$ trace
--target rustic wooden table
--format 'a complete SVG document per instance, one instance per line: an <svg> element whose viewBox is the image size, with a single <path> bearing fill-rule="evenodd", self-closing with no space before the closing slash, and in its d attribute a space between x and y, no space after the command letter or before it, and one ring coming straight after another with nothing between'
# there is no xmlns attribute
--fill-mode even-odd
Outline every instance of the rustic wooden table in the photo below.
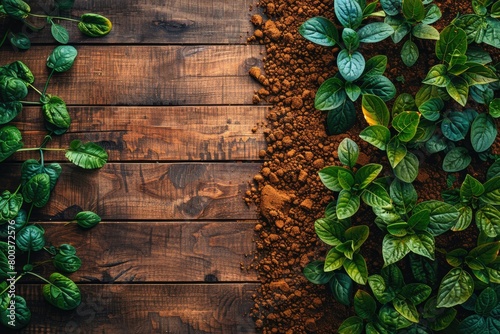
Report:
<svg viewBox="0 0 500 334"><path fill-rule="evenodd" d="M254 324L249 314L252 304L252 294L258 286L257 273L240 270L241 264L248 264L254 251L253 228L257 216L255 207L247 206L243 199L249 183L260 168L259 150L266 148L262 131L252 132L253 126L264 121L267 107L252 105L253 92L260 87L248 75L249 67L260 65L263 49L260 45L246 45L246 38L254 32L250 21L252 0L170 0L164 1L110 0L92 1L77 0L72 15L78 16L85 12L100 13L113 21L113 31L102 39L91 39L81 35L74 25L68 24L72 44L79 50L77 59L71 71L53 76L49 92L63 98L68 105L73 121L69 133L54 138L49 147L66 147L72 139L98 142L109 152L109 163L99 171L87 171L63 162L63 172L48 206L35 214L46 232L48 242L74 244L83 262L82 269L68 276L79 283L82 293L82 304L77 310L65 312L57 310L43 300L40 281L18 282L18 293L25 296L32 311L32 322L22 333L255 333ZM45 65L46 57L56 45L46 30L32 37L33 46L28 52L18 53L6 44L0 50L1 65L21 59L33 70L38 86L43 85L49 73ZM45 134L39 107L26 107L14 123L22 130L25 147L37 146ZM22 152L1 165L2 186L13 191L19 182L19 163L31 156ZM87 232L65 223L81 210L93 210L103 218L103 222ZM46 153L45 160L65 162L63 153Z"/></svg>

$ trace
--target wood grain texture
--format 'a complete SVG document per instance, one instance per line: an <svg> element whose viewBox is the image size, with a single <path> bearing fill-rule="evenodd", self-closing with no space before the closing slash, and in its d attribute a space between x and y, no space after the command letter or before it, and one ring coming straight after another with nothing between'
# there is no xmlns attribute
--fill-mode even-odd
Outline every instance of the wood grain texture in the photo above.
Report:
<svg viewBox="0 0 500 334"><path fill-rule="evenodd" d="M254 206L247 206L243 200L251 180L261 167L258 163L111 163L98 170L84 170L70 164L63 164L63 172L52 194L50 202L39 212L34 212L34 216L43 219L73 219L75 214L82 210L94 210L105 220L141 220L218 219L256 219L257 215ZM20 173L20 164L1 163L0 171L5 181L4 188L14 191L19 183Z"/></svg>
<svg viewBox="0 0 500 334"><path fill-rule="evenodd" d="M252 92L261 87L248 74L249 68L261 64L259 53L263 50L261 46L250 45L220 46L199 46L142 46L138 47L120 46L80 46L78 56L71 70L53 76L47 93L59 96L69 105L141 105L145 106L170 105L248 105L252 103ZM36 78L35 86L42 88L48 75L45 58L52 52L53 47L49 46L34 47L27 53L23 54L22 60L32 71ZM2 50L2 63L9 63L19 59L19 54L12 51ZM31 92L26 100L38 101L40 97Z"/></svg>
<svg viewBox="0 0 500 334"><path fill-rule="evenodd" d="M103 222L89 230L83 230L75 224L67 225L63 223L39 223L46 231L45 236L47 243L58 247L62 242L73 245L82 261L82 267L76 272L67 276L77 282L107 283L170 282L244 282L257 280L256 272L241 269L241 265L246 266L250 264L255 247L253 241L255 221L209 222L186 221L185 222ZM35 263L50 259L49 255L43 251L32 258ZM51 263L38 269L47 276L55 269Z"/></svg>
<svg viewBox="0 0 500 334"><path fill-rule="evenodd" d="M76 310L63 312L54 308L44 301L41 291L41 286L36 284L18 284L18 294L25 296L32 313L31 323L21 333L48 333L52 334L69 333L114 333L141 334L169 333L174 334L186 333L195 334L217 333L224 334L235 334L256 333L252 319L248 314L252 305L251 295L256 291L257 284L240 284L197 284L193 285L175 284L162 284L134 285L129 284L111 285L84 285L80 286L83 297L81 305Z"/></svg>
<svg viewBox="0 0 500 334"><path fill-rule="evenodd" d="M72 140L79 139L96 142L105 148L109 155L109 161L153 160L157 161L200 160L206 161L215 160L259 160L259 151L267 147L262 131L251 130L264 121L267 108L262 106L233 106L134 107L69 107L72 122L69 132L61 136L54 136L52 142L47 146L54 148L58 147L67 148ZM26 107L13 123L21 130L25 147L38 147L46 134L40 109L35 107ZM64 160L64 153L47 152L45 160ZM23 161L33 155L28 153L14 155L10 161Z"/></svg>
<svg viewBox="0 0 500 334"><path fill-rule="evenodd" d="M60 22L70 31L70 44L86 43L113 44L117 43L138 44L150 43L155 44L244 44L253 31L250 21L251 13L249 9L256 1L246 0L235 0L231 1L223 0L151 0L147 1L127 0L120 0L118 6L116 0L78 0L70 13L57 13L49 6L47 1L29 1L33 7L33 12L46 12L55 14L70 15L75 18L87 12L99 13L109 18L113 24L112 32L103 38L90 38L80 33L75 24L64 22ZM33 43L44 43L53 41L49 34L49 29L45 29L41 34L33 34Z"/></svg>

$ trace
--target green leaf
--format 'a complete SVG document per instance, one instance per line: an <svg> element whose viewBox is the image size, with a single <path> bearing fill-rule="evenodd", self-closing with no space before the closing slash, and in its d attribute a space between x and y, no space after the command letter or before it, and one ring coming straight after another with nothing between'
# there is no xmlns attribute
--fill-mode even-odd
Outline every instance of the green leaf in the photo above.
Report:
<svg viewBox="0 0 500 334"><path fill-rule="evenodd" d="M9 221L13 219L17 216L20 209L23 203L23 199L22 195L16 193L12 194L7 189L1 194L0 201L0 221Z"/></svg>
<svg viewBox="0 0 500 334"><path fill-rule="evenodd" d="M428 258L434 261L434 256L435 242L434 237L430 233L423 231L425 232L421 232L409 236L408 248L414 253Z"/></svg>
<svg viewBox="0 0 500 334"><path fill-rule="evenodd" d="M414 213L411 216L408 220L408 224L413 230L418 231L425 231L428 226L430 222L430 210L428 210L424 209Z"/></svg>
<svg viewBox="0 0 500 334"><path fill-rule="evenodd" d="M346 258L343 253L342 253L338 251L334 248L332 248L327 254L325 258L324 267L324 272L330 272L339 269L343 264L346 259Z"/></svg>
<svg viewBox="0 0 500 334"><path fill-rule="evenodd" d="M71 118L68 112L65 102L60 98L56 96L52 96L48 95L49 99L42 105L42 109L45 120L49 123L60 129L68 129L71 123Z"/></svg>
<svg viewBox="0 0 500 334"><path fill-rule="evenodd" d="M359 148L357 144L352 140L348 138L344 138L338 147L338 155L340 162L352 169L355 165L357 161L359 154Z"/></svg>
<svg viewBox="0 0 500 334"><path fill-rule="evenodd" d="M487 172L486 179L488 180L500 175L500 159L498 159L490 166Z"/></svg>
<svg viewBox="0 0 500 334"><path fill-rule="evenodd" d="M358 250L367 239L369 235L369 227L365 225L356 225L358 226L353 226L349 228L345 231L345 239L347 240L351 240L353 241L352 248L354 251Z"/></svg>
<svg viewBox="0 0 500 334"><path fill-rule="evenodd" d="M458 267L462 265L463 264L468 253L465 249L461 248L458 248L453 250L446 253L446 260L450 265L454 267Z"/></svg>
<svg viewBox="0 0 500 334"><path fill-rule="evenodd" d="M416 282L424 283L434 287L437 281L437 261L431 260L422 256L418 255L414 253L410 253L409 255L411 271Z"/></svg>
<svg viewBox="0 0 500 334"><path fill-rule="evenodd" d="M391 136L390 130L386 127L382 125L371 125L362 130L360 134L359 133L360 138L371 144L381 150L386 150L387 144L389 143Z"/></svg>
<svg viewBox="0 0 500 334"><path fill-rule="evenodd" d="M375 297L381 304L385 304L393 300L395 296L395 293L390 284L385 282L384 278L380 275L375 274L368 277L368 283ZM390 267L385 267L388 268Z"/></svg>
<svg viewBox="0 0 500 334"><path fill-rule="evenodd" d="M333 77L324 81L318 89L315 98L315 108L319 110L332 110L340 107L345 103L346 95L343 82L337 78Z"/></svg>
<svg viewBox="0 0 500 334"><path fill-rule="evenodd" d="M448 26L442 30L440 34L440 39L436 42L435 49L435 53L438 59L442 60L446 63L450 63L452 56L456 54L465 54L467 47L467 36L465 32L461 29L457 27L453 26Z"/></svg>
<svg viewBox="0 0 500 334"><path fill-rule="evenodd" d="M499 118L500 116L500 98L494 98L489 104L489 114L494 118Z"/></svg>
<svg viewBox="0 0 500 334"><path fill-rule="evenodd" d="M59 250L59 254L66 255L74 255L76 254L76 250L72 245L68 244L61 244L59 247L58 252Z"/></svg>
<svg viewBox="0 0 500 334"><path fill-rule="evenodd" d="M386 77L382 75L375 75L364 78L361 88L362 94L366 95L368 94L375 95L379 97L384 101L388 101L392 99L396 94L396 89L393 83Z"/></svg>
<svg viewBox="0 0 500 334"><path fill-rule="evenodd" d="M491 242L480 245L476 247L469 252L469 257L479 261L483 264L489 264L493 262L497 259L498 253L500 249L500 241L494 241L496 242Z"/></svg>
<svg viewBox="0 0 500 334"><path fill-rule="evenodd" d="M354 253L352 260L346 258L343 264L344 268L349 276L351 277L353 281L359 284L365 285L367 283L368 275L368 271L366 263L364 257L358 253Z"/></svg>
<svg viewBox="0 0 500 334"><path fill-rule="evenodd" d="M484 65L491 63L493 61L490 55L490 54L480 47L479 46L469 45L466 54L468 62L472 62Z"/></svg>
<svg viewBox="0 0 500 334"><path fill-rule="evenodd" d="M483 42L496 48L500 48L500 20L486 17L486 30L485 28L484 36L482 42Z"/></svg>
<svg viewBox="0 0 500 334"><path fill-rule="evenodd" d="M332 217L328 217L317 219L314 224L316 233L321 240L325 243L331 246L335 247L343 242L345 230L347 229L347 225L337 220L335 215L335 219Z"/></svg>
<svg viewBox="0 0 500 334"><path fill-rule="evenodd" d="M354 284L351 278L347 275L343 273L336 273L329 282L329 285L335 300L339 301L342 304L348 306L350 305L352 299L353 289Z"/></svg>
<svg viewBox="0 0 500 334"><path fill-rule="evenodd" d="M350 100L354 102L355 101L358 99L361 94L361 88L357 85L351 82L345 82L345 87L344 87L346 95L347 95Z"/></svg>
<svg viewBox="0 0 500 334"><path fill-rule="evenodd" d="M66 28L60 25L53 22L52 21L51 28L51 33L54 39L58 42L62 44L67 44L69 41L69 34Z"/></svg>
<svg viewBox="0 0 500 334"><path fill-rule="evenodd" d="M389 126L390 113L387 107L382 98L378 96L370 94L364 94L362 98L362 109L365 119L369 125L381 125L387 127Z"/></svg>
<svg viewBox="0 0 500 334"><path fill-rule="evenodd" d="M63 72L68 71L72 67L74 62L77 55L77 50L73 46L67 45L63 45L55 48L49 56L47 60L47 66L57 72Z"/></svg>
<svg viewBox="0 0 500 334"><path fill-rule="evenodd" d="M354 179L352 176L352 174L344 170L339 170L338 180L343 190L351 190L351 189L354 184Z"/></svg>
<svg viewBox="0 0 500 334"><path fill-rule="evenodd" d="M28 92L27 86L25 82L21 79L16 77L4 75L0 75L0 102L11 102L18 101L23 99L27 96Z"/></svg>
<svg viewBox="0 0 500 334"><path fill-rule="evenodd" d="M384 262L384 267L397 262L404 258L410 251L410 249L408 246L408 239L405 237L402 238L386 234L383 240L382 247L382 251Z"/></svg>
<svg viewBox="0 0 500 334"><path fill-rule="evenodd" d="M56 255L53 260L53 264L56 269L63 272L69 273L76 272L81 266L81 261L79 257L75 255L68 255L56 254Z"/></svg>
<svg viewBox="0 0 500 334"><path fill-rule="evenodd" d="M466 34L468 43L476 42L477 43L481 43L488 24L485 18L474 14L468 14L460 16L454 20L454 25L462 29Z"/></svg>
<svg viewBox="0 0 500 334"><path fill-rule="evenodd" d="M405 20L401 15L396 15L398 16L387 16L384 21L386 23L390 25L394 30L394 32L392 36L391 34L391 38L395 44L399 43L405 36L409 34L412 28L412 25Z"/></svg>
<svg viewBox="0 0 500 334"><path fill-rule="evenodd" d="M484 191L484 187L481 182L480 182L469 174L467 174L461 186L460 191L460 196L464 199L471 200L473 197L477 197L483 194Z"/></svg>
<svg viewBox="0 0 500 334"><path fill-rule="evenodd" d="M437 301L435 295L425 302L424 308L423 315L425 319L429 319L429 328L435 331L440 331L448 328L455 319L457 312L454 308L440 309L436 308Z"/></svg>
<svg viewBox="0 0 500 334"><path fill-rule="evenodd" d="M374 76L381 76L385 72L387 65L387 56L383 55L378 55L372 57L366 61L364 73L363 72L362 77L366 78Z"/></svg>
<svg viewBox="0 0 500 334"><path fill-rule="evenodd" d="M338 333L341 334L362 334L363 332L364 325L363 321L364 320L359 317L355 316L347 318L343 321L338 329Z"/></svg>
<svg viewBox="0 0 500 334"><path fill-rule="evenodd" d="M339 194L337 200L337 213L338 219L345 219L350 217L354 215L358 211L360 204L360 197L351 193L350 191L346 190L342 190Z"/></svg>
<svg viewBox="0 0 500 334"><path fill-rule="evenodd" d="M366 25L362 27L357 31L361 43L374 43L379 42L385 39L394 33L394 30L389 24L381 22L374 22Z"/></svg>
<svg viewBox="0 0 500 334"><path fill-rule="evenodd" d="M459 213L459 216L456 223L455 224L451 229L453 231L460 231L464 230L468 227L469 227L472 221L473 215L473 213L472 208L466 205L460 204L455 205Z"/></svg>
<svg viewBox="0 0 500 334"><path fill-rule="evenodd" d="M500 211L494 207L489 205L486 205L479 209L476 213L475 217L476 223L480 231L490 237L494 238L500 235Z"/></svg>
<svg viewBox="0 0 500 334"><path fill-rule="evenodd" d="M324 261L312 261L306 265L303 272L305 277L313 284L327 284L334 275L334 272L324 272L323 268L324 266Z"/></svg>
<svg viewBox="0 0 500 334"><path fill-rule="evenodd" d="M48 175L50 180L50 191L54 188L57 181L62 171L61 166L57 163L53 163L48 165L42 166L37 160L33 159L27 159L23 164L21 168L21 179L23 187L31 178L37 174L44 173Z"/></svg>
<svg viewBox="0 0 500 334"><path fill-rule="evenodd" d="M328 134L331 135L340 134L345 132L351 128L355 124L356 120L356 111L354 105L351 101L346 100L344 95L344 100L340 106L329 111L327 115L327 126Z"/></svg>
<svg viewBox="0 0 500 334"><path fill-rule="evenodd" d="M441 130L444 136L449 139L453 141L458 141L464 139L467 134L469 130L470 124L466 114L462 112L452 112L447 115L443 120L441 126Z"/></svg>
<svg viewBox="0 0 500 334"><path fill-rule="evenodd" d="M496 176L484 183L484 192L480 199L482 202L493 205L497 205L500 201L500 176Z"/></svg>
<svg viewBox="0 0 500 334"><path fill-rule="evenodd" d="M425 284L417 283L411 283L406 285L401 289L400 293L414 305L418 305L425 301L430 295L432 291L431 287Z"/></svg>
<svg viewBox="0 0 500 334"><path fill-rule="evenodd" d="M497 128L493 119L490 115L482 113L478 115L474 121L471 126L471 143L473 147L476 152L482 152L487 150L495 141L498 133Z"/></svg>
<svg viewBox="0 0 500 334"><path fill-rule="evenodd" d="M365 320L370 320L375 316L377 307L376 302L372 296L367 292L362 290L358 290L354 296L354 307L356 314L360 317Z"/></svg>
<svg viewBox="0 0 500 334"><path fill-rule="evenodd" d="M392 126L399 132L398 139L403 142L409 142L415 136L417 129L419 123L420 117L418 113L413 111L406 111L399 114L393 118L392 122Z"/></svg>
<svg viewBox="0 0 500 334"><path fill-rule="evenodd" d="M4 103L0 102L0 124L5 124L13 120L22 110L23 106L21 102L17 101L12 101L14 102L8 102Z"/></svg>
<svg viewBox="0 0 500 334"><path fill-rule="evenodd" d="M396 178L390 185L390 196L394 203L396 208L400 214L406 214L412 210L416 204L417 200L417 193L415 189L411 183L403 182Z"/></svg>
<svg viewBox="0 0 500 334"><path fill-rule="evenodd" d="M431 24L435 22L441 18L442 14L439 7L435 4L431 4L425 8L425 16L423 20L422 19L422 23L427 24Z"/></svg>
<svg viewBox="0 0 500 334"><path fill-rule="evenodd" d="M338 19L342 26L356 30L360 25L362 21L363 17L362 9L359 4L356 0L334 0L334 5L335 15L337 19Z"/></svg>
<svg viewBox="0 0 500 334"><path fill-rule="evenodd" d="M407 223L403 221L399 221L399 222L392 223L387 225L387 232L394 236L399 237L403 237L407 235L410 229L408 223Z"/></svg>
<svg viewBox="0 0 500 334"><path fill-rule="evenodd" d="M413 96L407 93L403 93L399 95L398 96L394 102L392 109L392 117L394 117L405 111L417 111L418 109L415 103L415 98L414 100Z"/></svg>
<svg viewBox="0 0 500 334"><path fill-rule="evenodd" d="M401 58L404 64L409 67L413 66L417 61L419 57L419 50L417 46L413 41L409 40L407 40L403 45L402 49L401 50Z"/></svg>
<svg viewBox="0 0 500 334"><path fill-rule="evenodd" d="M467 317L459 324L460 332L461 333L477 334L486 333L490 333L486 320L486 318L476 314L474 314Z"/></svg>
<svg viewBox="0 0 500 334"><path fill-rule="evenodd" d="M423 117L431 121L436 121L438 120L440 116L440 112L444 107L444 103L442 99L437 97L435 98L431 98L428 100L424 102L418 107L418 111L422 114Z"/></svg>
<svg viewBox="0 0 500 334"><path fill-rule="evenodd" d="M430 210L430 222L428 226L428 230L433 236L437 236L445 232L451 228L455 223L458 218L459 214L457 209L453 205L443 202L436 200L430 200L419 203L413 210L413 215L423 210Z"/></svg>
<svg viewBox="0 0 500 334"><path fill-rule="evenodd" d="M358 169L358 170L355 174L354 178L355 180L355 184L358 185L358 189L363 189L367 187L371 182L373 182L383 169L382 165L373 163L369 163L362 167Z"/></svg>
<svg viewBox="0 0 500 334"><path fill-rule="evenodd" d="M449 100L449 97L446 92L442 92L444 91L438 87L433 85L423 84L418 91L415 97L415 102L418 107L426 101L432 98L440 98L443 100Z"/></svg>
<svg viewBox="0 0 500 334"><path fill-rule="evenodd" d="M48 174L44 173L40 173L35 175L27 181L22 190L25 203L33 203L34 206L39 208L46 205L50 197L50 178Z"/></svg>
<svg viewBox="0 0 500 334"><path fill-rule="evenodd" d="M400 298L397 298L393 301L393 305L397 312L403 316L403 317L412 322L417 323L419 322L419 313L414 304L413 304L409 301L405 299Z"/></svg>
<svg viewBox="0 0 500 334"><path fill-rule="evenodd" d="M392 307L388 305L383 305L379 312L379 320L386 326L390 327L396 329L387 333L396 333L398 329L402 329L411 326L412 322L404 317Z"/></svg>
<svg viewBox="0 0 500 334"><path fill-rule="evenodd" d="M443 161L442 167L444 171L449 172L457 172L462 170L466 168L470 163L472 159L468 152L466 148L462 147L456 147L449 151L446 155Z"/></svg>
<svg viewBox="0 0 500 334"><path fill-rule="evenodd" d="M424 4L423 6L422 0L404 0L402 3L402 12L406 19L411 22L419 22L424 19L425 15Z"/></svg>
<svg viewBox="0 0 500 334"><path fill-rule="evenodd" d="M17 77L25 82L30 84L34 83L35 80L33 75L31 71L27 65L22 62L18 60L11 63L7 66L10 71L14 72Z"/></svg>
<svg viewBox="0 0 500 334"><path fill-rule="evenodd" d="M314 17L308 20L301 25L298 30L301 35L308 40L316 44L324 46L333 46L337 44L339 39L337 28L335 26L331 21L326 18L317 16L319 17Z"/></svg>
<svg viewBox="0 0 500 334"><path fill-rule="evenodd" d="M381 3L382 8L387 14L388 15L393 16L399 14L402 7L402 0L380 0L380 5Z"/></svg>
<svg viewBox="0 0 500 334"><path fill-rule="evenodd" d="M468 96L469 86L465 80L463 78L459 77L455 77L446 85L446 90L450 96L462 106L464 106L467 102Z"/></svg>
<svg viewBox="0 0 500 334"><path fill-rule="evenodd" d="M351 54L345 49L341 50L337 56L337 65L340 73L345 80L352 82L359 78L363 72L365 68L365 60L361 53L356 51Z"/></svg>
<svg viewBox="0 0 500 334"><path fill-rule="evenodd" d="M376 183L372 183L367 187L365 189L362 193L361 197L364 202L368 205L374 207L372 206L383 207L392 207L392 202L390 197L385 188L380 185Z"/></svg>
<svg viewBox="0 0 500 334"><path fill-rule="evenodd" d="M469 86L478 85L482 85L498 81L496 74L491 69L486 66L479 64L470 67L460 76L466 81Z"/></svg>
<svg viewBox="0 0 500 334"><path fill-rule="evenodd" d="M330 166L322 169L318 172L320 178L324 185L329 189L336 192L340 192L342 189L338 179L339 170L344 170L352 174L354 178L354 174L349 170L343 167L335 166Z"/></svg>
<svg viewBox="0 0 500 334"><path fill-rule="evenodd" d="M346 49L349 54L354 51L359 47L360 40L358 35L355 30L348 28L344 28L342 32L342 40L344 43Z"/></svg>
<svg viewBox="0 0 500 334"><path fill-rule="evenodd" d="M97 14L89 13L84 13L80 18L80 22L78 23L78 27L81 32L90 37L101 37L107 35L112 29L112 22L107 18L101 15Z"/></svg>
<svg viewBox="0 0 500 334"><path fill-rule="evenodd" d="M462 304L470 298L474 290L474 283L472 277L466 271L461 268L453 268L445 275L440 284L437 296L437 308L447 307L448 308L457 305Z"/></svg>
<svg viewBox="0 0 500 334"><path fill-rule="evenodd" d="M439 40L440 36L440 35L439 31L435 28L427 24L423 23L415 25L412 30L412 34L416 37L422 39L435 40Z"/></svg>
<svg viewBox="0 0 500 334"><path fill-rule="evenodd" d="M10 37L10 41L13 46L21 50L27 50L31 48L31 42L29 38L26 34L22 33L17 33L19 34L14 34Z"/></svg>
<svg viewBox="0 0 500 334"><path fill-rule="evenodd" d="M93 227L98 224L101 220L100 216L95 213L91 211L80 211L75 217L75 219L78 225L83 228L87 229Z"/></svg>
<svg viewBox="0 0 500 334"><path fill-rule="evenodd" d="M3 10L10 16L16 19L21 20L27 18L31 10L30 6L25 2L21 0L2 0Z"/></svg>
<svg viewBox="0 0 500 334"><path fill-rule="evenodd" d="M46 300L51 304L56 307L63 310L70 310L74 309L80 305L81 301L81 296L80 291L77 285L71 280L63 275L59 273L52 273L49 278L50 284L43 285L43 295Z"/></svg>
<svg viewBox="0 0 500 334"><path fill-rule="evenodd" d="M418 175L419 162L417 157L411 152L407 152L403 159L394 167L394 172L397 178L404 182L410 183L414 181Z"/></svg>
<svg viewBox="0 0 500 334"><path fill-rule="evenodd" d="M450 78L448 75L447 67L446 66L442 64L438 64L431 67L428 72L426 76L422 82L426 84L435 86L440 87L446 87L450 82Z"/></svg>
<svg viewBox="0 0 500 334"><path fill-rule="evenodd" d="M28 225L21 229L16 235L16 244L19 249L23 251L38 251L42 249L45 245L44 231L40 228L34 225Z"/></svg>
<svg viewBox="0 0 500 334"><path fill-rule="evenodd" d="M85 169L94 169L103 167L107 161L108 155L104 149L100 146L91 142L83 143L78 140L71 141L70 147L66 153L66 158L73 163L78 166Z"/></svg>
<svg viewBox="0 0 500 334"><path fill-rule="evenodd" d="M15 295L14 299L9 306L14 305L13 310L8 308L0 310L0 323L8 328L13 329L20 329L28 325L31 319L31 312L28 307L24 298L19 295ZM14 321L12 321L11 315L14 315Z"/></svg>

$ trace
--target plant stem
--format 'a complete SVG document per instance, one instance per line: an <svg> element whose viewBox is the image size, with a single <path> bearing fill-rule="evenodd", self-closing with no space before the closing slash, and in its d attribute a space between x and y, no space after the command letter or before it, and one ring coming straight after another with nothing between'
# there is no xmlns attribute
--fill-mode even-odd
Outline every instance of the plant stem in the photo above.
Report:
<svg viewBox="0 0 500 334"><path fill-rule="evenodd" d="M29 222L33 207L34 207L34 206L33 202L30 207L29 211L27 215L26 221Z"/></svg>
<svg viewBox="0 0 500 334"><path fill-rule="evenodd" d="M29 13L30 16L41 18L56 19L69 21L76 22L80 22L80 20L68 18L66 17L50 16L41 14L37 14Z"/></svg>
<svg viewBox="0 0 500 334"><path fill-rule="evenodd" d="M45 149L46 144L53 138L51 137L53 133L52 130L49 134L44 137L44 139L39 148L41 149Z"/></svg>
<svg viewBox="0 0 500 334"><path fill-rule="evenodd" d="M40 102L30 101L19 101L23 104L28 105L41 105L41 103Z"/></svg>
<svg viewBox="0 0 500 334"><path fill-rule="evenodd" d="M48 151L66 151L66 149L64 148L51 148L37 147L35 148L23 148L16 151L16 152L31 151L39 150Z"/></svg>
<svg viewBox="0 0 500 334"><path fill-rule="evenodd" d="M49 83L51 78L55 71L53 68L49 75L47 79L46 83L43 90L42 97L45 97L46 89L47 91L48 85Z"/></svg>
<svg viewBox="0 0 500 334"><path fill-rule="evenodd" d="M33 272L29 271L25 273L28 274L29 274L38 278L47 283L51 285L53 285L52 283L43 277Z"/></svg>
<svg viewBox="0 0 500 334"><path fill-rule="evenodd" d="M28 85L36 91L39 95L43 96L42 92L39 91L36 87L31 84L28 83Z"/></svg>
<svg viewBox="0 0 500 334"><path fill-rule="evenodd" d="M16 278L13 284L14 284L21 278L26 274L24 273L22 273L17 277ZM9 289L10 285L9 283L8 285L4 290L0 292L0 295L4 293Z"/></svg>
<svg viewBox="0 0 500 334"><path fill-rule="evenodd" d="M7 29L7 30L2 38L0 42L0 47L2 46L7 38L8 34L10 33L10 29Z"/></svg>

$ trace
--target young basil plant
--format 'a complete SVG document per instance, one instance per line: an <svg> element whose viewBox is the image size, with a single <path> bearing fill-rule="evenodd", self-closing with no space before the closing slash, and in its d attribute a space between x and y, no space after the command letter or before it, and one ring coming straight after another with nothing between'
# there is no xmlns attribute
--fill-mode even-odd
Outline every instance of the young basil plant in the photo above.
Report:
<svg viewBox="0 0 500 334"><path fill-rule="evenodd" d="M75 22L79 30L88 37L101 37L107 35L112 29L112 24L109 19L99 14L89 13L85 13L78 19L74 19L67 17L32 13L29 4L21 0L0 0L0 15L7 16L27 26L34 31L42 30L44 26L38 27L31 21L34 19L44 19L46 24L49 24L52 37L58 42L62 44L67 44L70 39L69 33L67 29L58 22L63 21ZM9 35L10 41L12 45L22 50L30 49L31 43L28 36L22 33L15 35L8 28L0 42L0 48ZM59 0L54 3L55 7L51 12L63 12L68 11L73 8L74 1L63 1Z"/></svg>

